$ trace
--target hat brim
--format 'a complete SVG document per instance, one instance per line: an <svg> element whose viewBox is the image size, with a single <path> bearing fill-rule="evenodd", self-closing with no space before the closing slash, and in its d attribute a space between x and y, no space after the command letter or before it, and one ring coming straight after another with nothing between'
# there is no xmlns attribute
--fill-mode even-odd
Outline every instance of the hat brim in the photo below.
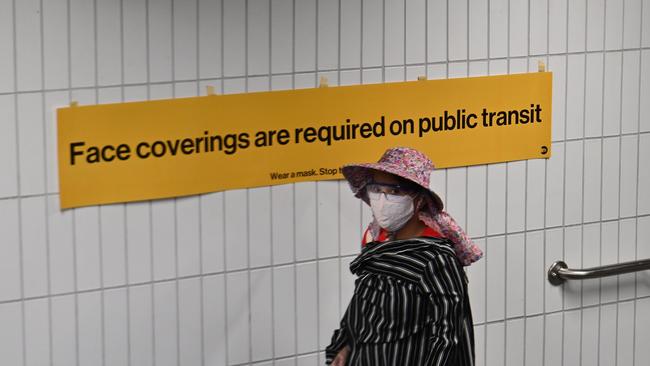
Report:
<svg viewBox="0 0 650 366"><path fill-rule="evenodd" d="M428 187L424 186L415 179L404 174L403 167L396 165L385 163L364 163L348 165L342 167L342 173L348 182L355 196L361 199L367 204L369 204L368 198L364 193L364 188L371 180L373 175L373 171L377 171L389 173L410 181L425 189L431 193L431 202L437 211L442 211L444 207L442 200L435 192Z"/></svg>

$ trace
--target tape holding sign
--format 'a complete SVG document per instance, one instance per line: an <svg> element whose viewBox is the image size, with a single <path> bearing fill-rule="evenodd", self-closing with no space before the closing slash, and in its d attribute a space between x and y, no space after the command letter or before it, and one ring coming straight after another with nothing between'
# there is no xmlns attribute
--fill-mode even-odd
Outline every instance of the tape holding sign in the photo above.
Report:
<svg viewBox="0 0 650 366"><path fill-rule="evenodd" d="M536 158L550 158L551 134L551 72L457 79L433 80L226 95L64 108L58 109L58 158L61 207L65 208L189 195L230 189L271 185L312 180L341 179L340 166L350 163L375 160L390 146L410 146L427 154L438 168L473 165Z"/></svg>

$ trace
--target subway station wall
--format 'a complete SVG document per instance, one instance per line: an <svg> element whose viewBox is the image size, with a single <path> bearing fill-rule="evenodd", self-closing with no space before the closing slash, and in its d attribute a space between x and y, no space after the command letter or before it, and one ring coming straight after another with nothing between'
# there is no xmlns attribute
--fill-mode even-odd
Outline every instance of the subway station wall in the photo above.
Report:
<svg viewBox="0 0 650 366"><path fill-rule="evenodd" d="M553 73L553 158L435 171L432 182L451 212L483 248L486 258L468 268L475 325L477 365L648 365L650 353L650 272L552 286L545 279L547 267L558 258L577 268L650 257L650 0L115 0L0 0L0 364L11 366L52 365L323 365L323 351L350 298L354 279L347 266L359 250L361 233L370 218L369 211L353 198L345 182L319 182L229 191L175 199L60 210L58 200L54 109L73 101L90 104L204 95L209 84L221 94L315 87L322 75L334 86L412 80L423 74L433 79L536 71L541 59Z"/></svg>

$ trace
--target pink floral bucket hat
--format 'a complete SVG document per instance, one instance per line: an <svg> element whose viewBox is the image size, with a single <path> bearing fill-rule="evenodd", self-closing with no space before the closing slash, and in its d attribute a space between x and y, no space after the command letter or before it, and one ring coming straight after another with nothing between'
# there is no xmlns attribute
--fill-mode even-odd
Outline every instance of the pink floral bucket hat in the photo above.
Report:
<svg viewBox="0 0 650 366"><path fill-rule="evenodd" d="M363 189L368 182L372 179L372 170L376 170L390 173L409 180L427 189L432 193L433 203L434 207L439 211L443 209L443 203L439 196L429 188L430 184L430 175L434 168L433 163L422 153L416 150L405 147L396 147L387 150L377 163L365 163L343 166L342 171L343 175L348 181L355 196L362 199L368 203Z"/></svg>
<svg viewBox="0 0 650 366"><path fill-rule="evenodd" d="M362 199L365 203L369 204L364 188L372 179L373 170L389 173L411 181L428 190L431 194L425 195L426 209L419 212L419 219L426 225L439 232L452 242L456 254L461 263L466 266L480 259L483 254L479 247L475 244L450 215L443 210L443 201L430 187L430 176L434 169L434 165L426 155L414 149L406 147L396 147L387 150L377 163L363 163L346 165L342 167L342 172L356 197ZM377 238L380 228L375 220L367 227L373 237Z"/></svg>

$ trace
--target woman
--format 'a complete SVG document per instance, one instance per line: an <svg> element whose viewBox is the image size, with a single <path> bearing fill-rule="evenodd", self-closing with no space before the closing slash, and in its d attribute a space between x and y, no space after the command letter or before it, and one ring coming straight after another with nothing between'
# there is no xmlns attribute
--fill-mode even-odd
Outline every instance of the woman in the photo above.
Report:
<svg viewBox="0 0 650 366"><path fill-rule="evenodd" d="M334 366L445 365L462 366L474 364L474 346L472 318L467 291L467 279L461 267L480 259L482 253L448 214L444 213L441 198L428 188L433 165L425 155L413 149L398 147L386 151L378 163L357 164L343 167L343 173L356 196L371 206L374 219L364 234L362 251L350 265L351 272L358 276L355 282L355 291L338 329L334 331L331 343L326 349L326 362Z"/></svg>

